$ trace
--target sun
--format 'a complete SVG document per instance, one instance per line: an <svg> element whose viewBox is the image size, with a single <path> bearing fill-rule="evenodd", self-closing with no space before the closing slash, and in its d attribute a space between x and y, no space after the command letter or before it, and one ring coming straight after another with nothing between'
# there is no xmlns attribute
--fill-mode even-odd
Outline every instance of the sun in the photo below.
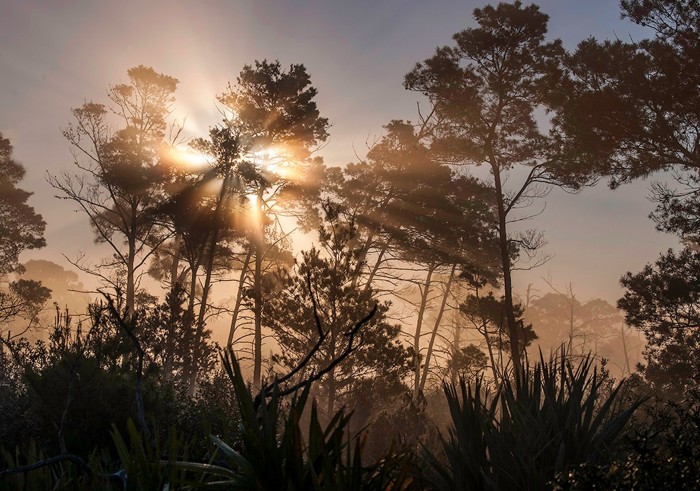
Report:
<svg viewBox="0 0 700 491"><path fill-rule="evenodd" d="M290 155L283 147L269 147L258 151L253 154L258 165L265 171L271 173L284 180L294 180L298 178L298 170L293 158Z"/></svg>
<svg viewBox="0 0 700 491"><path fill-rule="evenodd" d="M212 161L212 157L204 153L193 150L187 147L177 147L170 147L167 153L167 158L173 163L181 167L192 170L201 170L211 166Z"/></svg>

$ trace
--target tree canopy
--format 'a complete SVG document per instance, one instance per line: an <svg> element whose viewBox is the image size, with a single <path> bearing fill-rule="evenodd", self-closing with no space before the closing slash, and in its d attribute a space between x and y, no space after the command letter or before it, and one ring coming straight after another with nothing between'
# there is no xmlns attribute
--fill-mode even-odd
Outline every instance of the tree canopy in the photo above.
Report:
<svg viewBox="0 0 700 491"><path fill-rule="evenodd" d="M23 270L18 258L22 251L40 248L46 245L44 237L45 223L41 215L37 214L32 206L28 204L28 200L32 194L18 187L25 174L23 166L12 158L13 148L11 142L0 133L0 277L9 273Z"/></svg>

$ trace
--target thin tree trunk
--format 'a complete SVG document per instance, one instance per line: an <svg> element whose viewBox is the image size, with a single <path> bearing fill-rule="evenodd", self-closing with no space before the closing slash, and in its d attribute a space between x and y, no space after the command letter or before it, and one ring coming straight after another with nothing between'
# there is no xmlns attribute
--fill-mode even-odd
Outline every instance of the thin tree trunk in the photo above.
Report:
<svg viewBox="0 0 700 491"><path fill-rule="evenodd" d="M361 274L364 263L371 247L374 236L374 231L370 232L366 241L358 257L355 269L353 273L352 285L350 286L354 289L357 285L357 282Z"/></svg>
<svg viewBox="0 0 700 491"><path fill-rule="evenodd" d="M170 310L171 320L167 328L167 334L163 366L164 376L166 380L171 380L174 361L175 329L172 317L174 310L174 306L171 302L178 301L178 290L182 287L179 280L178 272L180 259L179 256L179 238L176 234L175 240L175 250L173 256L170 270L171 298Z"/></svg>
<svg viewBox="0 0 700 491"><path fill-rule="evenodd" d="M458 313L455 316L454 328L454 332L452 346L452 359L451 380L452 384L456 386L458 374L456 362L457 358L459 354L461 341L461 326L459 321L459 317L458 310L454 311Z"/></svg>
<svg viewBox="0 0 700 491"><path fill-rule="evenodd" d="M126 297L126 317L128 321L133 320L135 313L135 273L134 269L135 261L135 251L136 247L135 242L135 238L132 234L128 239L127 274Z"/></svg>
<svg viewBox="0 0 700 491"><path fill-rule="evenodd" d="M374 265L371 272L367 279L367 280L363 289L363 294L367 292L371 287L373 280L377 273L383 259L384 255L388 249L389 245L388 242L385 242L380 251L377 260Z"/></svg>
<svg viewBox="0 0 700 491"><path fill-rule="evenodd" d="M568 352L569 356L573 355L573 341L575 332L574 325L574 305L573 298L570 300L567 298L569 305L569 335Z"/></svg>
<svg viewBox="0 0 700 491"><path fill-rule="evenodd" d="M428 347L428 349L424 363L422 376L421 378L419 391L423 393L426 383L431 359L435 341L440 325L441 320L446 307L447 301L449 297L450 289L454 278L457 265L453 264L447 282L445 286L445 290L431 336Z"/></svg>
<svg viewBox="0 0 700 491"><path fill-rule="evenodd" d="M197 322L193 342L193 353L188 385L188 395L193 397L196 386L196 379L201 360L200 359L203 354L201 348L208 297L211 285L211 279L219 236L220 229L219 224L222 205L226 198L226 194L230 175L230 168L225 174L220 194L214 212L214 222L209 249L209 255L207 259L207 263L205 279Z"/></svg>
<svg viewBox="0 0 700 491"><path fill-rule="evenodd" d="M497 204L499 225L498 228L502 270L503 274L505 304L511 357L516 376L519 374L521 361L519 333L514 311L511 273L512 269L510 257L509 242L507 234L507 214L505 208L505 198L501 181L500 170L492 156L492 174L493 172Z"/></svg>
<svg viewBox="0 0 700 491"><path fill-rule="evenodd" d="M264 212L262 198L263 200L263 189L259 188L257 195L257 203L259 214L258 235L255 246L256 250L255 255L254 292L254 363L253 384L255 388L259 388L261 384L262 360L262 287L261 283L262 267L262 256L264 248Z"/></svg>
<svg viewBox="0 0 700 491"><path fill-rule="evenodd" d="M621 376L631 375L631 369L629 359L629 353L627 343L625 328L625 324L623 322L620 329L623 352L625 359L625 363L623 372Z"/></svg>
<svg viewBox="0 0 700 491"><path fill-rule="evenodd" d="M229 334L227 342L227 346L229 349L232 345L235 332L240 309L242 302L245 278L252 253L252 249L249 246L239 278L239 284L231 322Z"/></svg>
<svg viewBox="0 0 700 491"><path fill-rule="evenodd" d="M199 264L197 264L192 266L191 271L189 291L189 296L187 312L189 319L194 319L194 309L196 298L197 275L198 275Z"/></svg>
<svg viewBox="0 0 700 491"><path fill-rule="evenodd" d="M491 364L492 371L494 378L494 382L498 385L500 378L499 372L497 368L497 364L496 360L494 356L492 344L489 338L488 331L485 323L484 325L484 337L486 341L489 357Z"/></svg>
<svg viewBox="0 0 700 491"><path fill-rule="evenodd" d="M328 373L326 382L328 389L327 399L326 403L327 409L327 416L330 417L333 413L336 396L337 385L335 377L335 368ZM336 357L336 349L337 335L335 326L337 321L334 316L333 323L334 327L330 331L330 336L329 345L331 349L330 358L329 356L330 364Z"/></svg>
<svg viewBox="0 0 700 491"><path fill-rule="evenodd" d="M417 319L416 330L414 336L414 399L418 400L420 393L420 379L421 375L420 358L420 342L423 319L425 313L432 277L435 267L432 263L429 267L425 282L423 288Z"/></svg>

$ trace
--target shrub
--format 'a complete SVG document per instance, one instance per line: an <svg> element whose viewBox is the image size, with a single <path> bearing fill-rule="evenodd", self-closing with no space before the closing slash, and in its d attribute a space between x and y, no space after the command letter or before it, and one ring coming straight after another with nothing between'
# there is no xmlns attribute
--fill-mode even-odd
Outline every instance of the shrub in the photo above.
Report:
<svg viewBox="0 0 700 491"><path fill-rule="evenodd" d="M441 436L443 459L428 453L427 458L431 467L430 480L436 489L460 490L465 489L544 489L557 475L583 463L603 463L609 458L625 425L642 401L638 400L624 410L615 402L622 385L605 394L605 379L599 375L590 356L575 365L562 353L561 358L538 362L532 371L527 364L521 367L518 376L508 378L492 393L484 388L483 378L471 384L461 379L458 386L444 384L452 422L447 439Z"/></svg>

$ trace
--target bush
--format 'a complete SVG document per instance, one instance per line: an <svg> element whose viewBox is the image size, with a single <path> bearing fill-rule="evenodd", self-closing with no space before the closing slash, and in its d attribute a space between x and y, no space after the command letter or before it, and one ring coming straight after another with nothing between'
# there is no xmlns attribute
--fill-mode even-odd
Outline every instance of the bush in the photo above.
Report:
<svg viewBox="0 0 700 491"><path fill-rule="evenodd" d="M448 438L441 437L443 456L426 455L431 467L430 480L436 489L462 490L467 489L544 489L560 473L565 473L581 463L602 463L608 461L626 424L642 401L638 400L624 410L615 402L621 385L608 394L604 393L605 379L598 374L591 357L586 357L576 366L562 354L561 358L539 363L531 370L528 365L521 366L519 375L505 380L492 394L484 388L482 378L471 384L461 378L458 388L450 384L444 384L452 421Z"/></svg>
<svg viewBox="0 0 700 491"><path fill-rule="evenodd" d="M267 400L255 401L245 383L238 364L232 354L228 353L224 359L224 366L231 380L242 420L241 425L240 448L236 450L213 435L212 439L231 467L225 483L239 490L281 489L351 490L358 489L406 489L416 484L407 454L391 452L374 465L365 465L362 460L364 440L358 437L350 439L347 432L350 415L345 415L343 410L338 411L324 428L320 423L316 403L312 404L308 430L308 440L304 441L300 421L308 400L310 385L306 386L299 395L293 397L287 410L283 411L281 398L276 386ZM217 467L223 472L223 467Z"/></svg>

